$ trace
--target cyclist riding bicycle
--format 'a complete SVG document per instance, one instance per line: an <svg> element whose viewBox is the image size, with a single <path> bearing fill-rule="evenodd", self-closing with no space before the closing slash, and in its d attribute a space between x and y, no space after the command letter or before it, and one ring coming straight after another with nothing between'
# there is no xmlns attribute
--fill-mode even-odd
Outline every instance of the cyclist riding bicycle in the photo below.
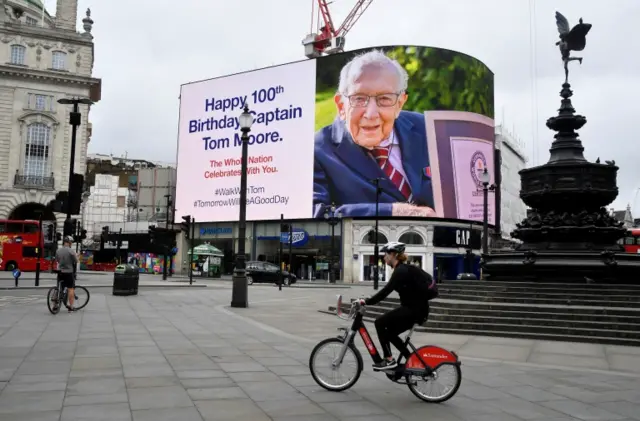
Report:
<svg viewBox="0 0 640 421"><path fill-rule="evenodd" d="M71 247L73 240L70 236L65 236L63 240L63 247L56 250L55 258L58 264L58 282L61 282L63 288L67 288L68 303L69 312L75 311L74 304L75 292L74 294L76 269L78 263L78 259L76 254Z"/></svg>
<svg viewBox="0 0 640 421"><path fill-rule="evenodd" d="M361 301L363 305L374 305L385 299L395 290L399 295L401 306L382 315L375 321L375 325L380 343L383 351L384 359L373 366L375 371L387 370L399 366L392 354L390 344L394 345L400 352L402 356L409 359L410 353L399 335L404 332L410 330L414 324L422 324L427 320L429 311L429 300L433 299L438 293L429 286L433 285L433 278L420 268L406 263L405 244L398 242L391 242L382 247L381 252L385 253L384 258L385 263L394 269L393 273L386 286L373 296Z"/></svg>

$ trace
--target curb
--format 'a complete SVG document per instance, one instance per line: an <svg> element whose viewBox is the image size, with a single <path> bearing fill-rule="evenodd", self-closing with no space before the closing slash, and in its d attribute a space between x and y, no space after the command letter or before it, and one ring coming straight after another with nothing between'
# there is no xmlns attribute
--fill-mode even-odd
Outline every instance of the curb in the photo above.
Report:
<svg viewBox="0 0 640 421"><path fill-rule="evenodd" d="M181 285L139 285L138 289L151 288L206 288L209 286L200 284L198 285ZM50 289L56 285L45 285L43 286L38 286L6 287L0 287L0 291L13 290L39 290ZM112 285L97 284L97 285L78 284L78 286L82 286L86 288L112 288Z"/></svg>

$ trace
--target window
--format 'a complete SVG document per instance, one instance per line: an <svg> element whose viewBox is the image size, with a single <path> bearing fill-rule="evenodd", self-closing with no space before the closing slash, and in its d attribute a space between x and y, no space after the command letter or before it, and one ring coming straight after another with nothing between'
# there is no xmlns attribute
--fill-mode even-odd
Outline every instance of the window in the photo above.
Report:
<svg viewBox="0 0 640 421"><path fill-rule="evenodd" d="M66 53L59 51L54 51L52 54L52 68L56 70L65 70L66 68Z"/></svg>
<svg viewBox="0 0 640 421"><path fill-rule="evenodd" d="M24 246L22 249L23 258L34 258L38 257L37 250L36 252L37 248L36 247L32 247Z"/></svg>
<svg viewBox="0 0 640 421"><path fill-rule="evenodd" d="M39 228L38 224L32 223L25 223L23 227L23 232L29 234L34 234L39 232Z"/></svg>
<svg viewBox="0 0 640 421"><path fill-rule="evenodd" d="M125 196L117 196L117 206L120 207L125 207Z"/></svg>
<svg viewBox="0 0 640 421"><path fill-rule="evenodd" d="M50 176L49 163L50 135L50 128L46 125L42 123L33 123L28 126L27 131L27 139L26 143L24 165L23 170L25 176L42 177L46 177Z"/></svg>
<svg viewBox="0 0 640 421"><path fill-rule="evenodd" d="M265 263L264 266L266 271L273 272L278 272L279 269L277 265L272 264L268 263Z"/></svg>
<svg viewBox="0 0 640 421"><path fill-rule="evenodd" d="M11 64L24 65L25 61L26 47L19 45L12 45L11 48Z"/></svg>
<svg viewBox="0 0 640 421"><path fill-rule="evenodd" d="M40 94L28 93L27 96L27 104L25 108L28 109L40 111L55 112L54 104L55 102L53 96Z"/></svg>
<svg viewBox="0 0 640 421"><path fill-rule="evenodd" d="M403 234L399 238L398 242L404 243L408 245L420 245L425 244L421 235L415 232L407 232Z"/></svg>
<svg viewBox="0 0 640 421"><path fill-rule="evenodd" d="M6 229L5 233L12 234L18 234L23 233L23 225L22 223L12 222L7 222L6 225Z"/></svg>
<svg viewBox="0 0 640 421"><path fill-rule="evenodd" d="M635 245L636 242L634 237L625 237L624 240L625 245Z"/></svg>
<svg viewBox="0 0 640 421"><path fill-rule="evenodd" d="M32 26L36 26L38 24L38 20L28 16L26 18L26 24Z"/></svg>
<svg viewBox="0 0 640 421"><path fill-rule="evenodd" d="M35 109L37 110L44 111L46 108L47 97L43 95L35 95Z"/></svg>
<svg viewBox="0 0 640 421"><path fill-rule="evenodd" d="M363 239L362 243L365 244L375 244L376 234L374 230L372 230L367 233ZM382 233L378 232L377 234L378 242L379 245L383 245L387 243L388 243L387 237Z"/></svg>

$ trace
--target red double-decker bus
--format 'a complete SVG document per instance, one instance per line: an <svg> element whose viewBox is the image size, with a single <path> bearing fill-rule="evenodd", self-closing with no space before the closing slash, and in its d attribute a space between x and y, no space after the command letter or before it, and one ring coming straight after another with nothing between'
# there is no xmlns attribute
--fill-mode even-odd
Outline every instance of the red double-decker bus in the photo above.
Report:
<svg viewBox="0 0 640 421"><path fill-rule="evenodd" d="M624 248L627 253L640 253L640 229L629 229L627 236L620 240L620 241Z"/></svg>
<svg viewBox="0 0 640 421"><path fill-rule="evenodd" d="M49 270L50 260L46 258L44 250L45 238L40 226L40 222L35 220L0 220L0 270L11 271L17 268L24 272L29 271L35 271L38 258L38 252L42 250L41 261L41 270Z"/></svg>

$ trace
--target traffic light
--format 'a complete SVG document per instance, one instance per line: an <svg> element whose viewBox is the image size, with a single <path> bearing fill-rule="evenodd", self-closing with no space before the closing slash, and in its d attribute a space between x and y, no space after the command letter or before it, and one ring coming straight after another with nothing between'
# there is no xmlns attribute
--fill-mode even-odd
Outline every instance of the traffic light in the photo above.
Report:
<svg viewBox="0 0 640 421"><path fill-rule="evenodd" d="M107 226L103 226L102 229L100 236L100 249L103 250L104 250L104 245L108 238L109 231L109 227Z"/></svg>
<svg viewBox="0 0 640 421"><path fill-rule="evenodd" d="M87 238L87 231L86 229L82 229L80 232L80 240L83 240Z"/></svg>
<svg viewBox="0 0 640 421"><path fill-rule="evenodd" d="M50 201L46 206L54 212L61 213L66 213L68 202L68 196L69 196L67 191L61 191L56 194L55 199Z"/></svg>
<svg viewBox="0 0 640 421"><path fill-rule="evenodd" d="M65 237L68 236L75 236L77 220L75 219L70 219L70 218L65 220L63 228L63 234Z"/></svg>
<svg viewBox="0 0 640 421"><path fill-rule="evenodd" d="M50 224L46 226L45 239L46 242L53 242L54 238L54 228L52 224Z"/></svg>
<svg viewBox="0 0 640 421"><path fill-rule="evenodd" d="M290 229L290 228L289 224L281 224L281 230L280 228L281 233L289 233Z"/></svg>
<svg viewBox="0 0 640 421"><path fill-rule="evenodd" d="M71 186L67 201L69 208L71 214L76 215L80 214L82 201L82 197L84 181L84 176L81 174L76 174L74 173L71 180Z"/></svg>
<svg viewBox="0 0 640 421"><path fill-rule="evenodd" d="M157 229L155 225L150 225L148 231L150 239L151 244L152 243L156 240L157 240Z"/></svg>
<svg viewBox="0 0 640 421"><path fill-rule="evenodd" d="M56 242L58 242L62 240L62 234L60 232L56 232L55 239L56 237Z"/></svg>
<svg viewBox="0 0 640 421"><path fill-rule="evenodd" d="M191 223L191 215L187 215L182 217L183 221L181 224L181 228L183 232L185 232L186 239L190 239Z"/></svg>

